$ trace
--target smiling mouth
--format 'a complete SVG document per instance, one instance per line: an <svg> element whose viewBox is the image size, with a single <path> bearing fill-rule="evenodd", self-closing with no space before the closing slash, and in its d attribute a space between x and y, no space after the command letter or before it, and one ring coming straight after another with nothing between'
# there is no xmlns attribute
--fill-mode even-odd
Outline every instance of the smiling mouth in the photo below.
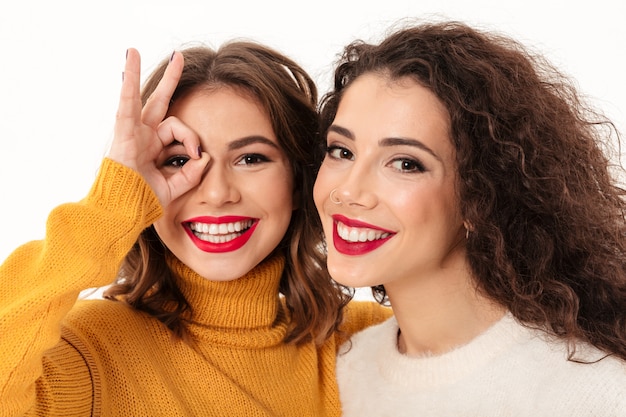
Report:
<svg viewBox="0 0 626 417"><path fill-rule="evenodd" d="M337 233L340 238L348 242L354 243L359 242L370 242L378 240L385 239L390 236L390 233L379 230L371 229L372 228L354 227L348 226L340 221L337 221Z"/></svg>
<svg viewBox="0 0 626 417"><path fill-rule="evenodd" d="M247 231L248 231L255 222L252 218L245 220L226 223L213 223L189 222L187 226L194 236L203 241L216 244L227 243L243 235Z"/></svg>

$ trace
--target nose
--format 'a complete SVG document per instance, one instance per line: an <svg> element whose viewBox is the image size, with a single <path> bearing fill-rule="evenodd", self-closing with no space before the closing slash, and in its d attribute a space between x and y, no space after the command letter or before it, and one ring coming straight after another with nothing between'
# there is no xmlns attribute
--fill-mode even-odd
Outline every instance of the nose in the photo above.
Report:
<svg viewBox="0 0 626 417"><path fill-rule="evenodd" d="M235 203L239 201L241 197L235 175L230 169L219 164L210 164L203 176L200 183L197 188L197 196L200 201L205 204L209 204L215 207L220 207L229 204Z"/></svg>
<svg viewBox="0 0 626 417"><path fill-rule="evenodd" d="M330 198L336 202L352 207L371 208L378 204L377 188L378 179L376 169L374 164L363 161L355 160L348 169L344 172L344 176L341 180Z"/></svg>

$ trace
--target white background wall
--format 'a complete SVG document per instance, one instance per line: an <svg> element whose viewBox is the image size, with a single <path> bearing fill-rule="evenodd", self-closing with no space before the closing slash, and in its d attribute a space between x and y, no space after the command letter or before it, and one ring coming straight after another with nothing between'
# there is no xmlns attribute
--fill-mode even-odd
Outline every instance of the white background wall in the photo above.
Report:
<svg viewBox="0 0 626 417"><path fill-rule="evenodd" d="M51 209L61 203L81 199L88 190L111 137L126 47L137 47L142 55L144 75L148 74L157 62L176 48L190 42L203 42L213 46L233 37L251 38L278 48L301 63L318 82L322 93L327 89L332 62L343 45L357 37L373 40L391 23L408 16L443 17L460 20L505 32L542 51L565 71L576 79L581 87L617 124L622 132L626 132L626 84L624 78L626 59L626 14L621 0L597 0L580 5L576 2L548 0L399 0L369 1L359 0L273 1L111 0L98 2L58 0L21 1L5 0L0 10L0 262L21 243L43 237L46 217ZM98 229L91 234L97 239Z"/></svg>

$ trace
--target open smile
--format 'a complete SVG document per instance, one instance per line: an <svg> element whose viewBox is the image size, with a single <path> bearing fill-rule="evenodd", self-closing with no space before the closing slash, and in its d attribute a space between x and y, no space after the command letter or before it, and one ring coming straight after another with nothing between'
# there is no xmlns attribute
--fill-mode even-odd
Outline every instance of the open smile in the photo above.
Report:
<svg viewBox="0 0 626 417"><path fill-rule="evenodd" d="M391 231L378 228L374 226L339 215L333 215L333 243L338 252L348 255L361 255L372 251L378 248L388 241L395 233Z"/></svg>
<svg viewBox="0 0 626 417"><path fill-rule="evenodd" d="M183 226L188 235L196 246L203 251L208 252L220 253L232 251L239 249L249 240L258 224L258 219L234 216L226 216L217 218L211 217L202 217L196 218L183 222Z"/></svg>

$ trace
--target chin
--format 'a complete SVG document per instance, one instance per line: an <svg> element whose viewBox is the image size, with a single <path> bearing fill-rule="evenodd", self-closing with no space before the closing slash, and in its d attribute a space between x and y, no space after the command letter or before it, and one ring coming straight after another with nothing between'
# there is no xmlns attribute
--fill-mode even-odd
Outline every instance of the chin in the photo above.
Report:
<svg viewBox="0 0 626 417"><path fill-rule="evenodd" d="M367 287L371 285L365 282L363 274L356 274L353 268L332 268L329 264L329 272L332 278L338 283L348 287L358 288L361 287ZM346 269L350 271L348 274L346 271Z"/></svg>

